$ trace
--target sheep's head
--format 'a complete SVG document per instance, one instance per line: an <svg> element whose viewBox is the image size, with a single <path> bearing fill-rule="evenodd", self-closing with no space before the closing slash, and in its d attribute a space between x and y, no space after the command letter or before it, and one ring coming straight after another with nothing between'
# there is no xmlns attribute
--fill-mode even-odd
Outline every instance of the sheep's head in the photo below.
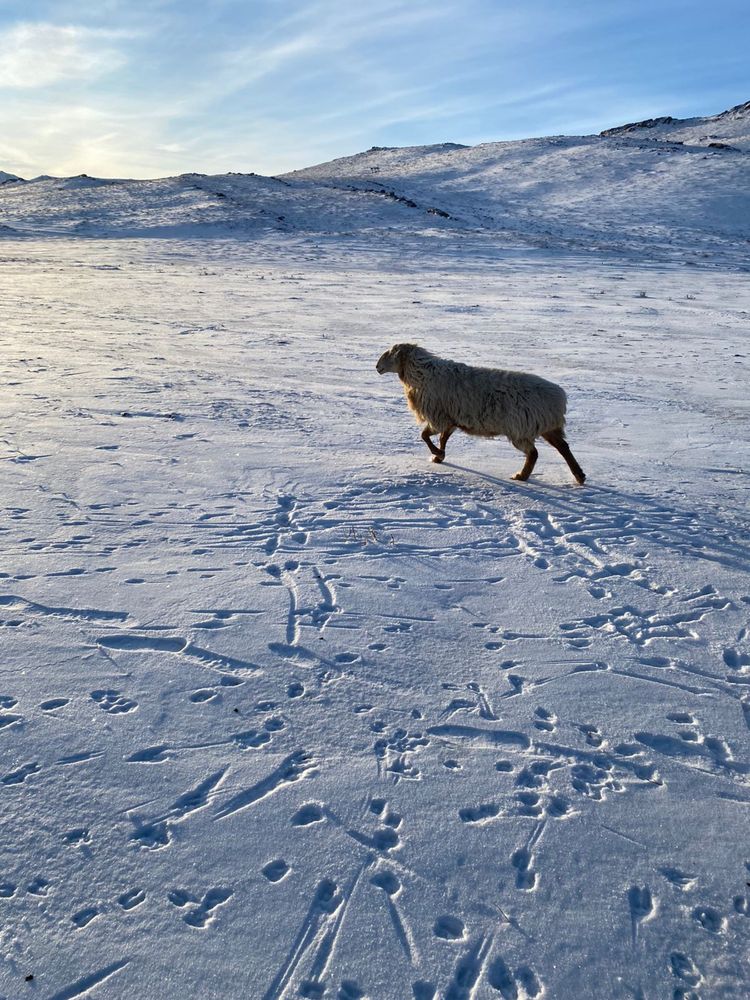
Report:
<svg viewBox="0 0 750 1000"><path fill-rule="evenodd" d="M403 374L405 361L411 351L416 345L405 343L394 345L380 357L376 365L376 368L379 374L390 373L396 373L401 377Z"/></svg>

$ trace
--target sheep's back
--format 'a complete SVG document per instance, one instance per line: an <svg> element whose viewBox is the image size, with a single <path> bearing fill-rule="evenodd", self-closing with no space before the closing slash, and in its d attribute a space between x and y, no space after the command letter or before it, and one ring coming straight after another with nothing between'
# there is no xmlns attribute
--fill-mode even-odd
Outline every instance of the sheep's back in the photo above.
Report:
<svg viewBox="0 0 750 1000"><path fill-rule="evenodd" d="M417 395L418 399L410 400L413 409L439 431L453 424L470 433L485 436L505 435L514 440L529 440L564 424L567 397L561 386L529 373L469 366L455 362L446 362L433 367Z"/></svg>

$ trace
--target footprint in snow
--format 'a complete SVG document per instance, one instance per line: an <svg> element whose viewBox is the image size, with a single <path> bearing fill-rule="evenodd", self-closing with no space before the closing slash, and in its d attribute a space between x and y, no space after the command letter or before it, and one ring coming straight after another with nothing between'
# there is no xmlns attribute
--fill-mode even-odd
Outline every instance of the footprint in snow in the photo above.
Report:
<svg viewBox="0 0 750 1000"><path fill-rule="evenodd" d="M466 931L465 925L461 919L457 917L449 915L442 915L436 919L433 928L433 932L435 936L448 941L465 941Z"/></svg>
<svg viewBox="0 0 750 1000"><path fill-rule="evenodd" d="M123 696L119 691L112 689L99 689L91 692L90 696L101 709L109 714L124 714L132 712L138 707L138 703Z"/></svg>

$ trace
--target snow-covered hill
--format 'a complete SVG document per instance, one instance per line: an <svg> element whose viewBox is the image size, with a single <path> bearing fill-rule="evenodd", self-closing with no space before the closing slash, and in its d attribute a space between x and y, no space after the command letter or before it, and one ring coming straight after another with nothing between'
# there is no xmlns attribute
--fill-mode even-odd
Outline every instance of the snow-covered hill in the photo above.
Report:
<svg viewBox="0 0 750 1000"><path fill-rule="evenodd" d="M362 231L372 227L403 227L410 213L400 202L377 195L346 191L332 193L328 186L303 184L293 185L283 180L252 174L209 175L188 174L154 180L96 179L84 175L70 178L48 178L0 187L0 222L20 233L45 234L171 236L240 236L266 231L335 232Z"/></svg>
<svg viewBox="0 0 750 1000"><path fill-rule="evenodd" d="M697 261L722 260L743 266L750 256L750 103L712 117L683 120L665 118L616 127L598 136L560 136L466 147L453 143L392 149L378 148L271 179L250 173L213 176L190 174L156 180L102 180L83 176L63 179L47 178L0 185L0 225L24 233L74 233L82 235L249 235L264 231L358 233L374 230L405 232L444 231L481 233L495 242L627 253L636 257Z"/></svg>
<svg viewBox="0 0 750 1000"><path fill-rule="evenodd" d="M598 136L576 137L563 136L462 147L451 145L373 150L288 174L285 178L335 186L390 190L423 205L433 205L464 225L507 231L517 236L588 249L635 251L649 256L731 255L740 262L750 256L750 103L713 117L624 126Z"/></svg>
<svg viewBox="0 0 750 1000"><path fill-rule="evenodd" d="M685 119L676 119L670 116L631 123L605 130L600 134L605 137L621 135L648 137L652 139L710 148L728 148L737 151L750 151L750 101L735 106L714 116Z"/></svg>

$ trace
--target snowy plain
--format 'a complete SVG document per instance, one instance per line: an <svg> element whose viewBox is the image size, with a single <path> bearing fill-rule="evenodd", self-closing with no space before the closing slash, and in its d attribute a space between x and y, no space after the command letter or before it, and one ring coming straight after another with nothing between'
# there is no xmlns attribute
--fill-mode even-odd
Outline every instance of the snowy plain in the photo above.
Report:
<svg viewBox="0 0 750 1000"><path fill-rule="evenodd" d="M0 186L0 279L3 493L0 603L0 996L6 998L319 998L395 1000L745 998L750 980L750 574L747 340L750 304L745 231L733 236L707 207L700 236L671 227L663 252L633 231L613 249L584 247L587 223L558 241L551 229L483 228L408 206L415 190L388 179L396 198L350 191L334 165L322 181L225 178L123 183L112 209L112 184L41 181ZM581 488L546 445L528 484L508 480L522 462L507 442L453 436L444 466L431 465L396 378L374 372L381 350L406 338L458 360L531 370L562 383L569 393L569 440L589 479ZM270 192L283 205L233 229L221 214L239 189ZM744 172L747 152L722 151ZM654 224L672 226L675 202Z"/></svg>

